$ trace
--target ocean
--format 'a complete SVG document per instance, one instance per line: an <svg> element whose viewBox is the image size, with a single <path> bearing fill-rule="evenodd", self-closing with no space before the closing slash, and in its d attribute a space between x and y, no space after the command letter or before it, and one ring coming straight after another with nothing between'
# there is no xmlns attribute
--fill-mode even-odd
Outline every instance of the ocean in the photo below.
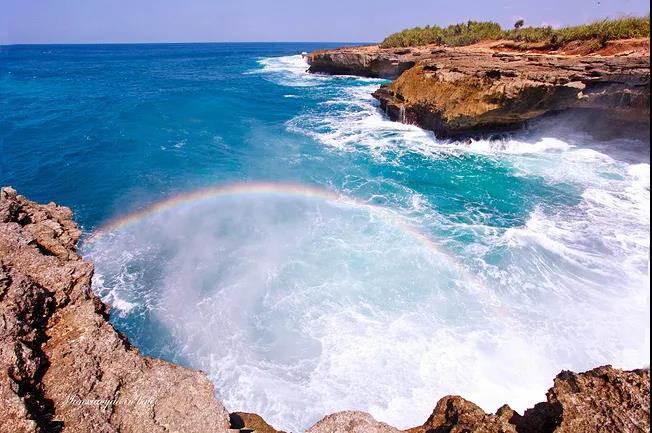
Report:
<svg viewBox="0 0 652 433"><path fill-rule="evenodd" d="M111 320L142 352L207 372L228 410L257 412L278 428L299 432L331 412L355 409L368 411L378 419L403 428L423 423L442 395L460 394L492 412L505 402L520 411L542 400L560 369L580 371L608 363L625 369L649 366L650 325L649 264L650 207L649 144L627 139L600 141L576 129L571 119L546 119L531 128L497 140L444 141L419 128L387 121L371 94L384 80L308 74L301 53L343 44L287 43L237 44L57 45L0 47L0 185L10 185L33 200L70 206L84 232L79 251L95 263L94 289L111 307Z"/></svg>

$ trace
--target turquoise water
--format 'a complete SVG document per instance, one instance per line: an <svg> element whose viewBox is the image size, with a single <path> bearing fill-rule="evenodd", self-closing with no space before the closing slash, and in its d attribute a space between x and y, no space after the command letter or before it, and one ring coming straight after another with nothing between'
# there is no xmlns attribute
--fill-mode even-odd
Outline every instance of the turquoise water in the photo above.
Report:
<svg viewBox="0 0 652 433"><path fill-rule="evenodd" d="M10 184L32 199L70 205L86 234L80 250L97 265L94 289L113 307L112 320L143 352L207 371L229 410L257 411L277 426L297 432L337 409L361 409L402 428L422 423L443 394L461 394L492 411L505 402L520 410L542 400L553 376L562 368L581 370L608 363L627 368L649 365L649 144L624 140L601 143L575 130L572 123L549 120L511 138L493 141L445 142L416 127L387 121L370 95L383 80L308 75L300 54L329 44L172 44L168 45L21 46L0 48L0 184ZM217 189L128 218L128 214L203 188Z"/></svg>

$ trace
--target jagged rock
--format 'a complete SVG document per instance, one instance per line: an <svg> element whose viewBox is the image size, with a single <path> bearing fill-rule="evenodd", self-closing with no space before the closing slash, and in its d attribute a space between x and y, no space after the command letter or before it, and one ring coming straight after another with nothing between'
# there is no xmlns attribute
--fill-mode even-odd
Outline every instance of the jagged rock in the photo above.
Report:
<svg viewBox="0 0 652 433"><path fill-rule="evenodd" d="M71 219L72 211L54 204L39 205L29 201L9 188L3 188L0 193L0 417L0 432L59 432L225 432L229 426L228 414L222 405L214 399L213 386L204 374L159 360L142 356L130 343L109 324L107 307L91 292L92 263L81 260L74 246L82 233Z"/></svg>
<svg viewBox="0 0 652 433"><path fill-rule="evenodd" d="M547 401L536 405L522 416L505 404L494 414L487 414L480 407L458 396L447 396L439 400L432 414L424 424L405 431L405 433L621 433L650 433L650 369L624 371L608 366L603 366L583 373L563 372L558 375L547 395ZM371 415L359 412L342 412L325 418L310 429L306 433L395 433L399 430L374 420Z"/></svg>
<svg viewBox="0 0 652 433"><path fill-rule="evenodd" d="M305 432L308 433L400 433L399 430L388 425L377 421L370 415L363 412L347 411L333 414L326 417Z"/></svg>
<svg viewBox="0 0 652 433"><path fill-rule="evenodd" d="M404 71L414 66L418 60L428 58L429 50L420 48L406 49L382 49L376 45L369 46L316 51L309 54L306 59L310 65L309 71L315 73L322 73L344 75L353 75L376 78L395 79Z"/></svg>
<svg viewBox="0 0 652 433"><path fill-rule="evenodd" d="M581 374L565 371L556 376L553 387L548 393L548 404L560 418L554 433L610 433L620 432L641 433L650 431L650 369L625 372L606 365Z"/></svg>
<svg viewBox="0 0 652 433"><path fill-rule="evenodd" d="M409 430L408 433L464 433L468 432L487 433L517 433L516 426L510 423L515 413L510 408L506 406L500 409L496 415L487 414L478 406L458 396L448 396L441 399L437 404L432 414L423 426Z"/></svg>
<svg viewBox="0 0 652 433"><path fill-rule="evenodd" d="M377 47L357 47L314 52L307 57L312 72L345 73L366 76L398 77L393 83L381 87L374 95L380 102L381 107L392 120L413 124L432 130L442 137L468 136L517 128L526 122L544 115L569 109L597 110L604 115L649 127L650 103L650 68L649 45L646 51L630 51L628 55L588 56L496 51L500 45L460 47L412 48L408 54L397 54L397 49L385 49Z"/></svg>
<svg viewBox="0 0 652 433"><path fill-rule="evenodd" d="M258 433L285 433L285 432L277 430L270 425L260 416L256 414L243 412L235 412L230 414L231 428L234 429L243 429L252 430Z"/></svg>

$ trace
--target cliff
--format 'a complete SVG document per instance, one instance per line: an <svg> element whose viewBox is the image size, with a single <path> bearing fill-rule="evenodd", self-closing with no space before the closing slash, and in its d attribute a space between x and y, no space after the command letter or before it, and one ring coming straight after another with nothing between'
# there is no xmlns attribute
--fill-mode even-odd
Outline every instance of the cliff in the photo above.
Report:
<svg viewBox="0 0 652 433"><path fill-rule="evenodd" d="M313 52L307 58L311 72L347 74L395 79L392 83L382 87L373 94L391 120L418 125L434 131L442 137L472 136L518 128L530 120L549 114L571 109L587 110L618 120L624 120L649 130L650 101L650 72L649 39L644 40L614 41L600 52L585 55L554 52L520 51L515 45L502 42L461 47L430 46L400 49L375 46L345 48Z"/></svg>
<svg viewBox="0 0 652 433"><path fill-rule="evenodd" d="M92 264L80 258L75 246L81 234L69 209L55 204L40 205L25 199L10 188L0 190L0 433L101 432L249 432L280 433L257 415L244 413L228 414L222 404L214 398L213 386L204 374L142 355L108 322L108 308L91 290ZM544 402L520 415L504 405L494 414L488 414L474 404L455 395L442 398L427 421L405 433L529 433L650 432L650 369L625 371L605 366L583 373L562 372L558 375ZM344 412L327 416L306 433L399 433L398 429L376 421L368 413Z"/></svg>
<svg viewBox="0 0 652 433"><path fill-rule="evenodd" d="M71 218L70 209L53 204L39 205L17 195L12 189L4 188L0 195L0 433L41 432L182 432L213 433L226 431L229 427L228 413L214 397L213 385L203 373L192 371L163 361L142 356L125 337L114 330L108 320L108 308L91 291L92 264L81 259L75 247L81 233Z"/></svg>

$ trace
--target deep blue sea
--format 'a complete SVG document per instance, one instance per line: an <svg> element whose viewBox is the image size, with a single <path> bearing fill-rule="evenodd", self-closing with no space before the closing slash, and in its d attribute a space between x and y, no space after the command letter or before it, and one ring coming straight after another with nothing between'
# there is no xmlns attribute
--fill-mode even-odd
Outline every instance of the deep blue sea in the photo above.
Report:
<svg viewBox="0 0 652 433"><path fill-rule="evenodd" d="M0 185L10 185L33 200L71 206L85 234L80 246L83 256L96 262L95 290L112 308L112 320L143 352L208 372L228 410L256 411L277 427L298 432L335 410L360 409L401 428L421 424L443 394L461 394L491 412L504 402L522 410L541 400L560 369L583 370L607 363L628 369L649 365L650 323L649 271L650 197L649 144L626 139L601 142L575 129L571 119L541 121L529 130L499 140L443 141L416 127L388 121L370 94L384 81L351 77L309 75L301 53L342 44L272 43L263 44L195 44L27 46L0 47Z"/></svg>

